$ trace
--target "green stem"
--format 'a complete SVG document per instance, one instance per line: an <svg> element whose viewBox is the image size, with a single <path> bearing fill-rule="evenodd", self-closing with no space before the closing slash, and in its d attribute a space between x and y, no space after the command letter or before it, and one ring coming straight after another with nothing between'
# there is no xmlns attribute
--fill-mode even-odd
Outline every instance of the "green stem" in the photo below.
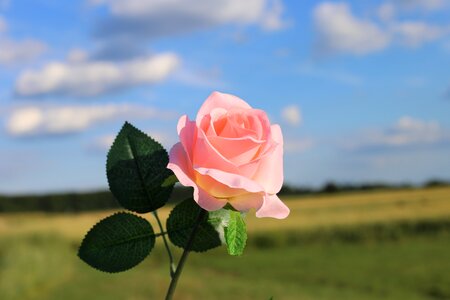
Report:
<svg viewBox="0 0 450 300"><path fill-rule="evenodd" d="M171 252L166 236L164 233L164 230L161 222L156 210L152 212L154 216L157 221L159 227L162 234L163 241L168 254L170 266L170 275L172 279L175 273L175 267L172 253Z"/></svg>
<svg viewBox="0 0 450 300"><path fill-rule="evenodd" d="M173 297L177 283L182 271L193 243L195 237L197 233L201 223L206 213L205 209L200 209L200 210L191 233L185 247L182 255L179 262L175 273L171 280L170 285L167 292L165 300L171 300Z"/></svg>

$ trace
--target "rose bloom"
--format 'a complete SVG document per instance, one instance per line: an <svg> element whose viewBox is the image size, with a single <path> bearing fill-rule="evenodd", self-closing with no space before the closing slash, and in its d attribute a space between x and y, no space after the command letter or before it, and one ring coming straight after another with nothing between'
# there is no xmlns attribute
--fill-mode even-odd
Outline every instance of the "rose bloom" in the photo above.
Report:
<svg viewBox="0 0 450 300"><path fill-rule="evenodd" d="M275 195L280 191L283 181L283 137L279 125L271 125L265 112L251 107L243 100L233 95L213 92L204 103L197 114L196 120L192 121L185 115L180 118L177 127L180 142L174 145L170 151L168 168L173 171L182 185L194 187L194 200L204 209L209 211L218 210L228 203L238 211L247 211L252 208L256 210L256 217L271 217L281 219L286 218L290 212L288 207Z"/></svg>

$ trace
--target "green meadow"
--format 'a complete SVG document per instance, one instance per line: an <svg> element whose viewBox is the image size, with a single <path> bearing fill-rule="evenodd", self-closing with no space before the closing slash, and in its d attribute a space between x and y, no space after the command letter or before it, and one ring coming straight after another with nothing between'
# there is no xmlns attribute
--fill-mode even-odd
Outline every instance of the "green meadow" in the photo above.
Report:
<svg viewBox="0 0 450 300"><path fill-rule="evenodd" d="M176 292L175 299L319 299L450 299L450 187L437 188L344 193L303 197L288 197L284 199L291 209L291 214L286 220L256 219L252 211L247 217L249 236L248 245L242 257L230 257L223 247L201 254L191 253ZM22 213L0 215L0 300L59 299L163 299L169 283L167 256L160 241L147 259L131 271L117 274L107 274L92 269L77 258L76 252L84 233L99 220L113 211L91 213L67 214ZM165 219L170 210L162 210L160 214ZM172 247L178 258L181 253L178 248Z"/></svg>

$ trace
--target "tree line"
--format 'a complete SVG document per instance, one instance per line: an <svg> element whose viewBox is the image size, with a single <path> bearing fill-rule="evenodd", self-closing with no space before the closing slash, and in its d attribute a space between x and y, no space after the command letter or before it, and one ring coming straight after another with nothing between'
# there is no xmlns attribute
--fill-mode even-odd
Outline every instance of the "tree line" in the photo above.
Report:
<svg viewBox="0 0 450 300"><path fill-rule="evenodd" d="M120 207L111 192L107 191L96 191L94 192L49 194L43 195L0 196L0 213L17 212L30 212L71 213L111 209L119 209ZM318 188L302 187L298 187L285 184L278 195L305 195L334 193L356 191L365 191L385 189L396 189L413 188L418 187L411 184L398 184L376 183L348 184L332 182L331 181ZM192 188L188 188L180 186L176 186L171 196L170 202L175 203L192 196ZM449 181L433 179L428 181L420 186L428 188L450 185Z"/></svg>

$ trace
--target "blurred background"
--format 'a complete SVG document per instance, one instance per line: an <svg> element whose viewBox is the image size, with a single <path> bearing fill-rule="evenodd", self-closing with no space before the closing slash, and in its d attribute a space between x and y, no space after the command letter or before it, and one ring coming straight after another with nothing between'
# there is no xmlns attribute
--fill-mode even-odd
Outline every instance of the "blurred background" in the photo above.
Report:
<svg viewBox="0 0 450 300"><path fill-rule="evenodd" d="M177 141L176 122L183 113L193 118L202 103L213 90L235 94L254 107L266 110L272 122L281 125L285 140L285 186L280 194L292 211L287 220L256 219L251 211L248 216L249 242L243 257L229 257L224 248L191 256L177 290L177 299L336 299L450 299L450 185L450 0L318 1L270 0L90 0L68 1L44 0L0 0L0 299L161 299L168 284L167 258L160 244L146 261L131 271L113 276L92 270L75 256L83 234L101 218L119 208L108 190L105 172L106 153L125 119L160 141L168 149ZM191 192L178 187L173 196L174 203ZM160 214L166 217L170 209L163 209Z"/></svg>

